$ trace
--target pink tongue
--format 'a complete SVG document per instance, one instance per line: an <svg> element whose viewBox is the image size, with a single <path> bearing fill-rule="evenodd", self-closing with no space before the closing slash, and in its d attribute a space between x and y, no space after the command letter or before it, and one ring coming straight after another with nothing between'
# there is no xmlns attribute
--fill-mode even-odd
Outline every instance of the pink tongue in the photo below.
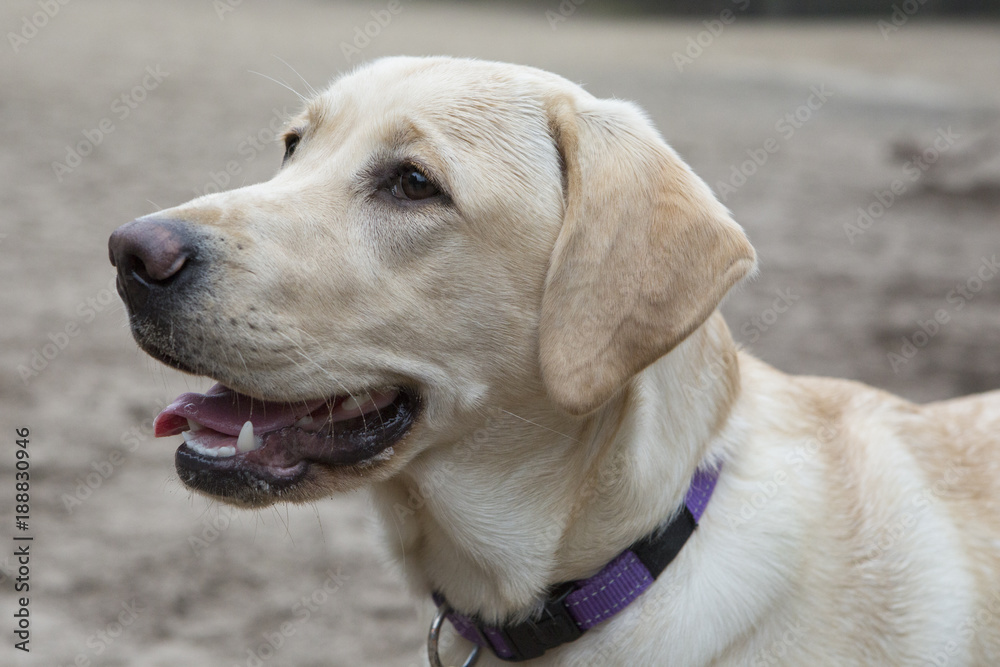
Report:
<svg viewBox="0 0 1000 667"><path fill-rule="evenodd" d="M154 437L174 436L188 428L187 420L191 419L215 431L232 436L238 436L244 423L249 420L253 422L255 432L264 433L290 426L300 419L319 409L327 403L326 399L291 404L287 403L260 401L238 393L217 383L204 394L188 393L183 394L161 412L154 421Z"/></svg>

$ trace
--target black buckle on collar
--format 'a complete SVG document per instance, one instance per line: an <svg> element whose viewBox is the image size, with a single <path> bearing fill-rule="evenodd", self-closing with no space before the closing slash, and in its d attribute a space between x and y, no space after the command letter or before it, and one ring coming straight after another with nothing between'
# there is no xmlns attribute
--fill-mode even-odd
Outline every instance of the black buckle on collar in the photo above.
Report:
<svg viewBox="0 0 1000 667"><path fill-rule="evenodd" d="M498 630L513 653L511 657L502 659L506 661L515 662L541 657L547 650L576 639L582 635L582 631L570 615L563 600L577 588L571 581L557 587L550 593L539 617L514 625L504 626Z"/></svg>

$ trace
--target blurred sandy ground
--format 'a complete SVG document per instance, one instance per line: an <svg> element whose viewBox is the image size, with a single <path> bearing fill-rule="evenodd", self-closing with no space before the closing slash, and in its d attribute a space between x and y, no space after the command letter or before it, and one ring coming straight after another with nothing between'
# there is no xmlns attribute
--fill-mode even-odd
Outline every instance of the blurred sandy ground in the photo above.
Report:
<svg viewBox="0 0 1000 667"><path fill-rule="evenodd" d="M167 3L70 2L14 52L9 36L0 47L0 175L2 476L2 543L13 531L13 429L28 425L32 435L32 653L26 657L9 647L15 597L10 578L0 584L0 664L189 665L411 665L420 654L423 630L395 572L382 564L364 496L339 497L313 506L237 514L182 490L172 471L173 442L152 441L148 424L155 412L180 391L210 384L163 369L135 350L112 286L105 239L118 224L201 193L233 161L236 185L266 179L279 165L281 148L244 143L298 103L294 94L250 70L305 88L279 56L317 88L350 66L341 50L385 3L345 6L315 2L241 5L221 16L209 0ZM1000 276L985 279L969 297L953 298L956 286L972 289L983 258L1000 252L1000 33L995 24L924 24L915 19L884 37L873 20L770 24L737 18L714 37L700 21L610 20L589 15L585 4L553 30L544 12L559 7L555 0L531 10L406 3L355 60L400 53L465 55L531 64L561 73L600 95L634 99L647 109L666 137L713 187L746 179L725 199L760 251L761 277L730 298L725 310L738 341L786 371L858 378L919 401L1000 386ZM104 121L115 129L59 181L52 165ZM871 209L898 179L900 194L850 242L844 225L857 224L859 207ZM19 32L39 4L13 1L0 5L2 32ZM942 131L952 142L912 181L905 162L931 148ZM36 375L23 380L17 368L64 344ZM894 370L887 354L903 352L903 338L925 344ZM920 338L920 326L942 309L949 318L931 337ZM768 145L773 150L758 168L746 162ZM677 65L675 54L698 55Z"/></svg>

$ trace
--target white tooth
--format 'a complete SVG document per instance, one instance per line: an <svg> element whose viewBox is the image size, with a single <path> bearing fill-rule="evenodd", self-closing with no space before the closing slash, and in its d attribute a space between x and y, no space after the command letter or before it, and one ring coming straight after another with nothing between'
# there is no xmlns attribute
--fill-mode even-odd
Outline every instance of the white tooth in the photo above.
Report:
<svg viewBox="0 0 1000 667"><path fill-rule="evenodd" d="M180 433L190 449L205 456L216 458L224 458L236 455L236 448L231 446L213 448L205 446L199 442L196 436L189 431L185 431Z"/></svg>
<svg viewBox="0 0 1000 667"><path fill-rule="evenodd" d="M295 422L294 426L299 427L308 425L313 422L313 417L310 415L303 417Z"/></svg>
<svg viewBox="0 0 1000 667"><path fill-rule="evenodd" d="M203 425L191 419L187 419L188 426L190 431L195 432L204 429Z"/></svg>
<svg viewBox="0 0 1000 667"><path fill-rule="evenodd" d="M255 438L252 422L248 420L244 424L239 434L236 447L238 451L243 452L255 451L261 447L263 443L261 438Z"/></svg>
<svg viewBox="0 0 1000 667"><path fill-rule="evenodd" d="M363 399L358 399L352 396L343 401L342 408L349 411L353 410L363 413L371 409L374 404L373 400L370 396Z"/></svg>

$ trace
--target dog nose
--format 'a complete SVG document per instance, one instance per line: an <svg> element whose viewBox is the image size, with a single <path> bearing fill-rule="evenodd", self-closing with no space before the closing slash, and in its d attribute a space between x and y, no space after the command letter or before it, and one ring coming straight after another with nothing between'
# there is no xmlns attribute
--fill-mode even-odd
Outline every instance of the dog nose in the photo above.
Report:
<svg viewBox="0 0 1000 667"><path fill-rule="evenodd" d="M167 286L183 272L192 255L188 242L190 236L185 223L176 220L138 219L119 227L109 238L109 254L112 265L116 267L118 274L117 287L120 295L133 311L144 306L150 292Z"/></svg>

